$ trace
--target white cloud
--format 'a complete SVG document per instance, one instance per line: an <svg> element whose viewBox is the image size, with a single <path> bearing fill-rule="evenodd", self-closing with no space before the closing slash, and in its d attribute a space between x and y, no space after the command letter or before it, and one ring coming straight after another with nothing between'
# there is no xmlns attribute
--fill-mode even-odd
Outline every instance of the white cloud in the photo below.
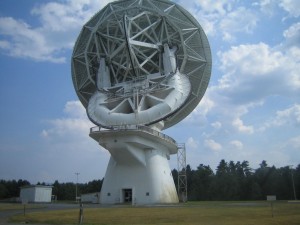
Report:
<svg viewBox="0 0 300 225"><path fill-rule="evenodd" d="M300 34L299 29L300 31L300 23L298 22L299 23L292 24L288 29L283 32L285 33L283 33L285 38L287 39L294 38L299 39ZM297 42L298 44L300 43L298 42Z"/></svg>
<svg viewBox="0 0 300 225"><path fill-rule="evenodd" d="M292 136L281 142L279 142L274 145L265 152L259 154L262 154L267 161L270 161L276 165L277 167L291 165L297 166L299 164L300 154L299 147L300 149L300 135L295 135L297 136Z"/></svg>
<svg viewBox="0 0 300 225"><path fill-rule="evenodd" d="M85 112L85 109L79 101L71 101L66 103L64 110L66 117L64 118L59 118L47 121L51 128L44 129L40 136L54 139L59 138L65 138L69 140L73 139L77 139L77 141L81 139L86 139L88 135L90 128L94 126L88 119Z"/></svg>
<svg viewBox="0 0 300 225"><path fill-rule="evenodd" d="M252 33L257 24L259 17L252 11L245 7L237 7L238 1L227 0L221 1L200 0L194 1L188 1L178 0L178 3L185 7L199 22L204 29L207 35L213 36L221 34L223 40L231 42L236 39L235 35L238 33L245 33L249 34Z"/></svg>
<svg viewBox="0 0 300 225"><path fill-rule="evenodd" d="M222 149L222 145L216 142L215 140L211 139L208 139L204 140L204 146L213 151L220 151Z"/></svg>
<svg viewBox="0 0 300 225"><path fill-rule="evenodd" d="M197 107L193 110L191 114L188 115L184 121L187 123L197 125L201 125L205 123L207 119L206 116L212 109L214 106L214 102L206 95L205 95Z"/></svg>
<svg viewBox="0 0 300 225"><path fill-rule="evenodd" d="M242 149L243 147L243 143L242 142L237 140L234 140L230 142L231 145L237 149Z"/></svg>
<svg viewBox="0 0 300 225"><path fill-rule="evenodd" d="M53 127L49 129L43 130L44 134L46 132L48 137L49 136L66 136L71 134L72 135L76 134L78 137L83 135L86 136L86 134L89 130L92 125L88 120L78 119L64 118L66 119L58 119L50 120L49 122Z"/></svg>
<svg viewBox="0 0 300 225"><path fill-rule="evenodd" d="M271 16L274 14L274 11L277 5L277 2L273 0L261 0L257 2L254 2L252 5L260 7L260 10L264 13Z"/></svg>
<svg viewBox="0 0 300 225"><path fill-rule="evenodd" d="M65 0L60 2L49 2L35 6L30 13L40 22L39 26L34 27L26 22L10 17L0 17L0 50L4 51L4 53L14 57L31 59L37 61L47 61L55 63L61 63L66 61L64 51L72 49L75 40L81 28L94 13L111 1L87 0L73 1L69 0Z"/></svg>
<svg viewBox="0 0 300 225"><path fill-rule="evenodd" d="M222 123L218 121L217 121L213 123L211 123L211 126L216 129L220 129L222 127Z"/></svg>
<svg viewBox="0 0 300 225"><path fill-rule="evenodd" d="M203 11L207 12L208 13L217 13L221 15L225 15L227 11L228 11L232 8L231 3L233 3L233 1L226 0L220 1L201 0L198 0L194 2L199 5Z"/></svg>
<svg viewBox="0 0 300 225"><path fill-rule="evenodd" d="M288 140L287 144L289 148L292 148L299 153L297 154L300 155L300 150L299 152L300 146L300 136L295 136L297 137L293 137Z"/></svg>
<svg viewBox="0 0 300 225"><path fill-rule="evenodd" d="M42 137L47 138L48 138L48 134L47 130L42 130L41 135Z"/></svg>
<svg viewBox="0 0 300 225"><path fill-rule="evenodd" d="M53 57L53 55L57 49L47 44L46 38L43 34L36 30L31 28L28 24L22 21L15 20L14 18L8 17L2 17L0 20L0 38L8 37L8 39L0 41L6 45L0 45L0 48L9 54L10 56L24 58L30 58L39 61L43 61L60 62L64 61L62 57Z"/></svg>
<svg viewBox="0 0 300 225"><path fill-rule="evenodd" d="M78 101L68 101L65 106L64 111L66 114L73 118L87 119L86 109L83 106L80 101L76 100Z"/></svg>
<svg viewBox="0 0 300 225"><path fill-rule="evenodd" d="M85 21L87 21L92 15L90 10L84 10L84 7L90 8L87 1L65 1L61 3L57 2L49 2L45 4L36 6L31 10L31 14L38 17L42 23L43 28L45 29L47 24L48 29L55 32L65 32L66 28L68 30L77 29L81 27Z"/></svg>
<svg viewBox="0 0 300 225"><path fill-rule="evenodd" d="M249 134L253 134L254 130L255 129L251 126L245 126L243 122L240 118L236 118L232 123L233 127L237 129L239 132Z"/></svg>
<svg viewBox="0 0 300 225"><path fill-rule="evenodd" d="M277 10L278 6L286 12L287 12L289 17L296 17L296 18L300 16L300 2L297 0L261 0L252 4L255 5L259 6L261 11L266 14L272 16L276 13L276 8Z"/></svg>
<svg viewBox="0 0 300 225"><path fill-rule="evenodd" d="M197 150L198 150L199 146L199 142L192 137L189 137L187 141L186 140L186 145L188 149Z"/></svg>
<svg viewBox="0 0 300 225"><path fill-rule="evenodd" d="M21 138L17 141L10 143L5 148L2 142L0 146L0 176L6 179L24 179L29 180L32 184L39 181L53 183L56 179L60 182L72 182L76 181L75 172L80 172L79 182L87 182L96 179L102 179L105 174L107 164L110 156L109 152L103 149L96 141L89 137L89 128L95 125L90 123L88 119L83 117L80 113L72 113L72 111L78 112L83 112L84 110L79 101L71 101L66 103L64 110L65 114L57 118L48 120L44 123L47 127L42 131L40 137L33 136L25 141ZM19 166L12 166L12 161ZM1 154L3 149L8 153Z"/></svg>
<svg viewBox="0 0 300 225"><path fill-rule="evenodd" d="M95 179L102 179L105 173L107 163L110 155L108 151L102 148L96 141L89 137L90 128L95 126L87 118L84 108L79 101L70 101L65 104L64 110L64 116L46 121L47 128L41 131L41 137L40 142L36 148L41 148L34 156L36 162L34 166L42 169L37 169L37 171L43 171L46 173L52 174L52 177L48 177L43 174L37 174L36 176L43 177L42 181L49 180L53 182L56 179L65 181L67 177L69 180L76 171L80 172L81 179L85 182Z"/></svg>
<svg viewBox="0 0 300 225"><path fill-rule="evenodd" d="M291 122L291 123L296 125L300 125L300 104L297 104L287 109L282 111L278 111L277 114L276 120L281 122L278 123L284 123Z"/></svg>
<svg viewBox="0 0 300 225"><path fill-rule="evenodd" d="M4 49L9 49L10 47L10 43L7 41L1 41L0 39L0 50L1 48Z"/></svg>
<svg viewBox="0 0 300 225"><path fill-rule="evenodd" d="M298 72L300 64L300 60L295 60L295 54L291 51L287 51L286 53L270 48L265 42L253 45L241 45L232 47L228 52L219 52L220 61L222 62L221 67L224 73L217 86L211 88L219 94L219 95L236 104L245 104L259 102L270 96L282 95L283 96L300 96L300 75ZM298 52L295 49L294 52Z"/></svg>
<svg viewBox="0 0 300 225"><path fill-rule="evenodd" d="M269 128L275 127L279 127L288 125L295 126L299 126L300 128L300 104L296 104L292 106L291 107L281 111L277 111L276 114L276 116L264 124L260 129L260 131L264 131Z"/></svg>
<svg viewBox="0 0 300 225"><path fill-rule="evenodd" d="M279 6L283 8L284 10L288 12L290 16L295 17L299 17L300 15L300 4L299 0L281 0L281 3L280 1Z"/></svg>
<svg viewBox="0 0 300 225"><path fill-rule="evenodd" d="M286 139L280 130L265 130L263 138L258 131L260 126L271 117L273 112L280 107L284 109L282 113L277 113L268 123L282 122L286 125L297 125L297 106L289 110L283 108L288 104L293 104L299 101L300 91L300 76L299 72L300 64L300 27L298 23L293 24L287 20L281 27L289 26L281 33L277 33L277 37L284 37L283 41L277 45L261 42L250 44L242 44L246 40L236 39L240 44L226 48L224 41L220 43L221 47L215 45L215 49L219 49L218 60L214 62L215 70L212 75L212 82L205 94L204 101L209 100L200 107L201 103L187 119L191 124L200 119L211 125L197 129L206 129L198 141L207 149L213 150L205 157L222 157L231 160L246 160L259 163L264 159L276 164L280 161L275 157L280 157L285 160L281 165L289 161L289 157L283 157L284 151L289 152L288 148L276 148L279 142ZM225 35L228 30L228 40L234 40L238 33L252 33L265 22L259 23L263 16L260 12L250 8L237 8L238 3L232 2L233 8L224 7L220 11L214 10L208 13L203 13L198 3L190 2L191 10L201 23L201 17L210 20L210 35L217 35L211 38L215 41L218 35ZM277 9L278 16L278 3L264 0L266 6L271 10ZM268 151L264 149L265 144L270 145L271 141L273 145ZM273 18L263 18L271 21L281 21ZM231 149L244 150L242 151L228 151ZM278 140L273 140L273 136L277 136ZM294 128L291 132L297 132ZM222 15L223 9L226 13ZM226 18L230 13L231 17ZM230 33L231 26L233 32ZM193 136L193 140L198 140Z"/></svg>
<svg viewBox="0 0 300 225"><path fill-rule="evenodd" d="M286 40L284 44L284 47L297 47L299 50L300 36L300 22L297 23L293 24L292 24L288 29L283 32L283 36L287 39Z"/></svg>
<svg viewBox="0 0 300 225"><path fill-rule="evenodd" d="M234 34L239 32L246 33L252 33L257 24L258 20L258 17L251 11L243 7L240 7L235 10L229 13L222 19L220 23L220 27L223 32L223 40L228 41L234 41Z"/></svg>

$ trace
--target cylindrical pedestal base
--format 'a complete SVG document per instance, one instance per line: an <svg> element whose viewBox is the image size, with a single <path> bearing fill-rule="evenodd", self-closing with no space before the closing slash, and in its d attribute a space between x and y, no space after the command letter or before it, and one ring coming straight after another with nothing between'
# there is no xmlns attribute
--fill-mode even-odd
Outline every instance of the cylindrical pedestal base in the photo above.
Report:
<svg viewBox="0 0 300 225"><path fill-rule="evenodd" d="M177 152L177 145L166 138L161 136L138 130L125 131L105 131L93 136L94 140L98 135L99 144L105 148L111 153L111 157L107 169L101 191L100 198L101 204L118 204L122 203L137 204L151 204L178 203L178 198L172 175L168 161L169 155Z"/></svg>

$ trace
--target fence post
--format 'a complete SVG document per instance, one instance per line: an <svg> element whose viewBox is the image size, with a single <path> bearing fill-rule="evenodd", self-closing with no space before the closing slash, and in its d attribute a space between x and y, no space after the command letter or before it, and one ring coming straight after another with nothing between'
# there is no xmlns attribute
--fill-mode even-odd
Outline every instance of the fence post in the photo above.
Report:
<svg viewBox="0 0 300 225"><path fill-rule="evenodd" d="M83 222L83 205L84 204L80 203L79 217L79 219L78 224L82 224Z"/></svg>

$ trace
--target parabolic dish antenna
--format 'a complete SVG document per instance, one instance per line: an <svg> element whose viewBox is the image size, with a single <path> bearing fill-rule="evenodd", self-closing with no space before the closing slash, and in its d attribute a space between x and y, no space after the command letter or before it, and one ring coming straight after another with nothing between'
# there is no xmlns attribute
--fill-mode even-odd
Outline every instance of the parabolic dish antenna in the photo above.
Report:
<svg viewBox="0 0 300 225"><path fill-rule="evenodd" d="M109 4L91 18L83 27L75 45L72 57L72 74L73 82L77 95L84 106L91 121L100 126L109 128L114 126L129 125L148 125L164 121L163 129L170 127L182 120L195 108L203 96L208 85L211 72L211 54L209 44L206 36L200 25L187 10L172 2L165 0L121 0Z"/></svg>
<svg viewBox="0 0 300 225"><path fill-rule="evenodd" d="M173 203L178 202L178 197L168 162L170 155L178 153L178 146L175 140L160 131L172 126L186 117L197 105L203 96L208 85L211 72L211 53L207 38L198 22L182 7L168 0L121 0L110 3L89 20L83 27L75 45L72 57L72 76L75 89L80 100L86 109L89 119L99 126L90 130L90 136L111 153L100 195L100 202L104 204L114 204L128 202L135 204L150 204Z"/></svg>

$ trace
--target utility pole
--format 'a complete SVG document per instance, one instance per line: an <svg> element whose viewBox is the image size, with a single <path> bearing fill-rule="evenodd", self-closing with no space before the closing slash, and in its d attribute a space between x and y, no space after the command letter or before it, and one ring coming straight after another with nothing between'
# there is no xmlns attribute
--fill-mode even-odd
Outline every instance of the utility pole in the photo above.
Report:
<svg viewBox="0 0 300 225"><path fill-rule="evenodd" d="M78 177L80 173L78 172L75 173L77 177L76 184L76 198L75 198L77 203L78 200L78 196L77 198L78 191L77 187L78 183Z"/></svg>
<svg viewBox="0 0 300 225"><path fill-rule="evenodd" d="M293 172L293 165L289 165L290 171L291 171L292 183L293 188L294 200L297 200L296 194L294 181Z"/></svg>

